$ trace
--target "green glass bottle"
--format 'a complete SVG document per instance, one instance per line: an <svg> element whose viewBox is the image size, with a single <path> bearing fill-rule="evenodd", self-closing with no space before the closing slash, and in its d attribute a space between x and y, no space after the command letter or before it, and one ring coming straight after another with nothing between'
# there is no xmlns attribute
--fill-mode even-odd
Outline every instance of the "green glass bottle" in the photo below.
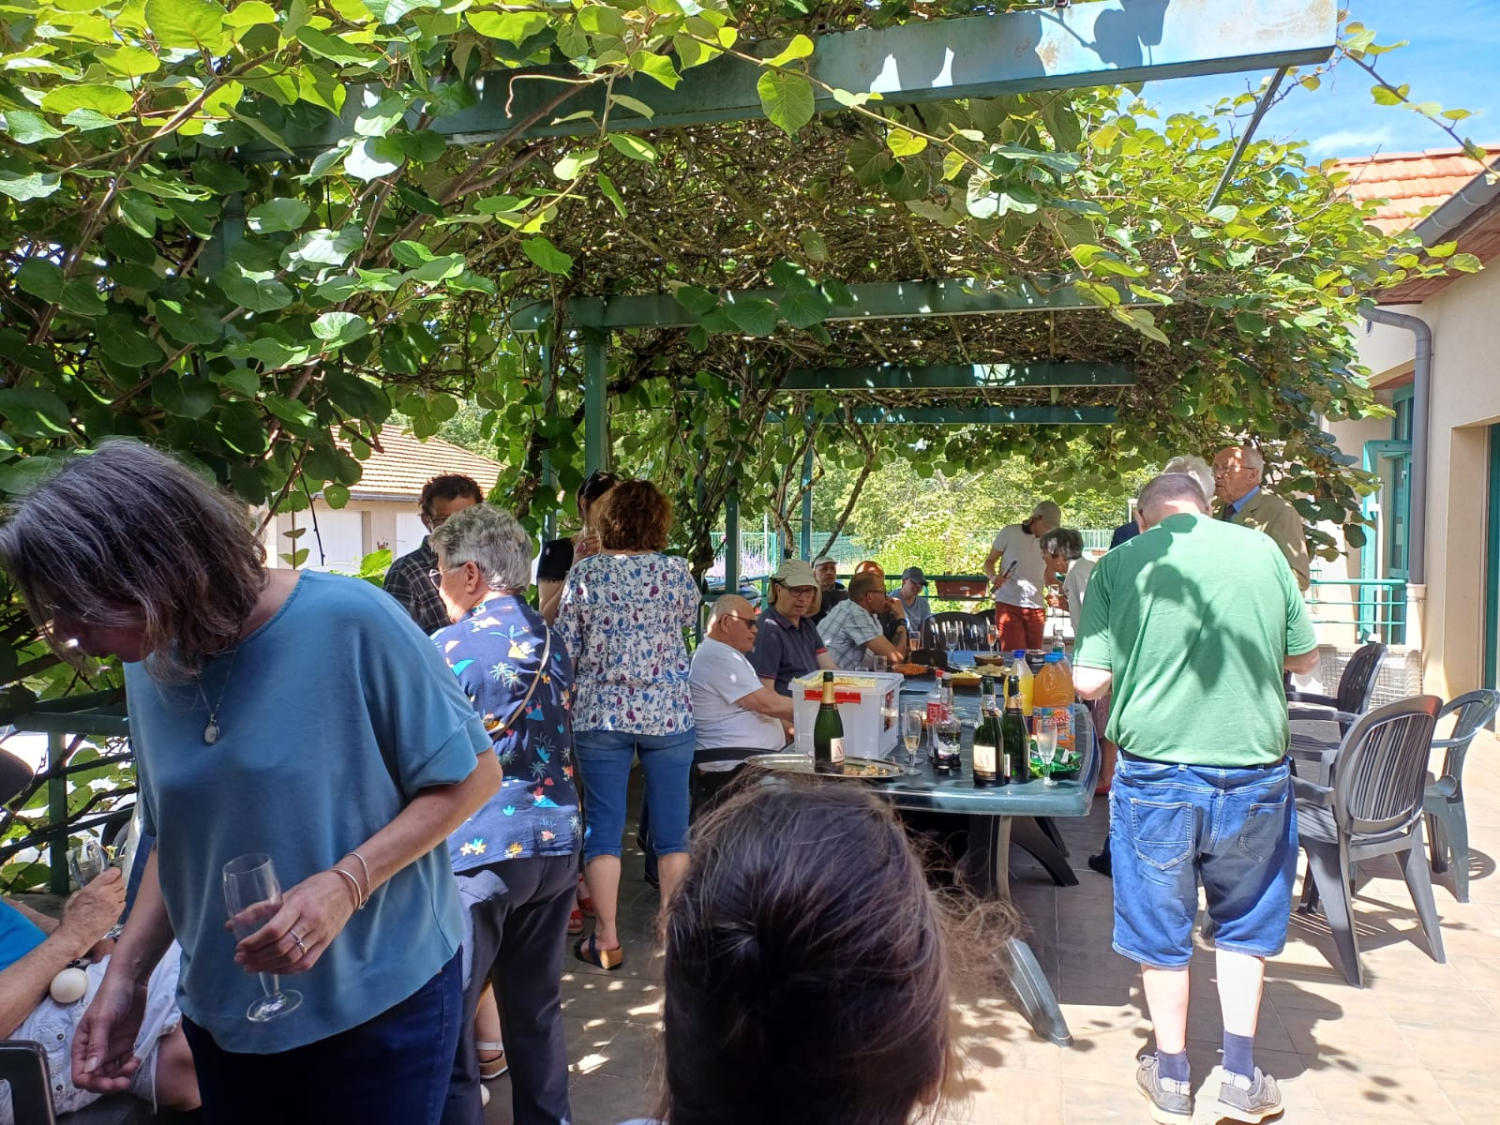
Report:
<svg viewBox="0 0 1500 1125"><path fill-rule="evenodd" d="M839 774L843 772L844 751L843 746L844 731L841 717L837 706L833 671L824 671L822 700L814 724L813 732L814 750L814 769L816 773Z"/></svg>
<svg viewBox="0 0 1500 1125"><path fill-rule="evenodd" d="M1002 742L1001 717L995 701L993 677L985 676L981 679L980 696L980 718L974 734L972 757L973 782L976 787L993 787L1003 784L1001 773L1003 757L1001 753Z"/></svg>
<svg viewBox="0 0 1500 1125"><path fill-rule="evenodd" d="M1006 761L1003 770L1008 775L1007 783L1021 784L1030 780L1029 741L1025 717L1023 711L1019 676L1013 673L1007 682L1006 705L1001 728L1002 734L1002 753Z"/></svg>

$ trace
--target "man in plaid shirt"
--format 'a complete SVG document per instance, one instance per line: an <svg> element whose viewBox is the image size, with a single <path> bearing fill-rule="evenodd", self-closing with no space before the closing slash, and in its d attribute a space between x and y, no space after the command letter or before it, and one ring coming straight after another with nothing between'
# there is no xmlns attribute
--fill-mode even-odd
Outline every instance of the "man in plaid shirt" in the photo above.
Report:
<svg viewBox="0 0 1500 1125"><path fill-rule="evenodd" d="M432 574L437 565L436 557L429 545L429 538L425 536L421 545L392 564L384 580L384 589L400 602L423 631L428 634L451 623ZM425 484L420 497L421 521L429 532L440 526L454 513L483 501L482 490L472 478L458 473L435 476Z"/></svg>

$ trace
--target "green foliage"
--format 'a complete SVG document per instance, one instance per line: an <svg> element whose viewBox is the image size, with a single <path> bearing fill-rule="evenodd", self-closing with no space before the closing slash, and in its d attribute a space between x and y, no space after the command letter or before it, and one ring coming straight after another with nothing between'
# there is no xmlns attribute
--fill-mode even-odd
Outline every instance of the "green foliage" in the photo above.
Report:
<svg viewBox="0 0 1500 1125"><path fill-rule="evenodd" d="M819 473L902 462L917 481L961 480L1014 458L1052 465L1054 485L1075 465L1127 474L1173 453L1249 433L1261 439L1290 485L1350 525L1367 482L1322 437L1315 418L1356 418L1376 408L1367 387L1348 373L1355 343L1346 326L1361 291L1475 264L1463 257L1395 256L1334 179L1290 144L1256 141L1221 207L1205 211L1206 191L1234 147L1216 120L1119 110L1120 90L1049 92L902 107L817 82L815 33L1003 10L1011 3L734 0L436 5L398 0L243 0L229 9L211 0L17 0L1 15L0 292L0 492L18 493L60 459L113 434L137 436L174 449L268 511L302 511L319 492L337 507L394 418L426 438L453 424L508 466L497 489L533 527L552 505L547 472L566 514L582 476L583 345L607 345L612 462L671 487L684 548L705 568L708 532L729 492L782 521L794 505L809 444ZM921 403L920 394L790 395L779 390L791 368L874 359L933 363L1078 359L1134 365L1137 385L1067 393L1068 403L1115 406L1120 425L1092 429L891 427L865 434L848 421L852 405ZM852 323L827 319L852 301L849 284L948 275L996 286L1047 273L1072 273L1098 309L1052 315ZM610 130L610 114L640 122L683 72L731 55L760 69L766 120L641 135ZM690 328L603 330L576 323L521 337L509 320L528 301L670 290L697 320ZM575 73L512 130L482 141L448 139L518 70L567 64ZM43 693L69 687L8 593L0 624L0 674ZM1045 387L946 396L954 406L1062 402ZM522 129L566 121L580 135L523 137ZM767 288L773 297L729 300L724 291Z"/></svg>

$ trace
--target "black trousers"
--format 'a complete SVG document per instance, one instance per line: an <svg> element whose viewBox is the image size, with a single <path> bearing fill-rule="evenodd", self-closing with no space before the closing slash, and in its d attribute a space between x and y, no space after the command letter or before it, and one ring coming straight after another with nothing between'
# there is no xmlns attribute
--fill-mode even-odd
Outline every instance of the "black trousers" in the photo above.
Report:
<svg viewBox="0 0 1500 1125"><path fill-rule="evenodd" d="M509 859L456 875L469 921L464 953L472 965L463 994L462 1027L441 1125L483 1125L473 1014L486 982L493 979L498 1001L512 1093L514 1125L560 1125L571 1120L568 1096L568 1061L561 1007L561 978L568 920L575 901L578 855Z"/></svg>

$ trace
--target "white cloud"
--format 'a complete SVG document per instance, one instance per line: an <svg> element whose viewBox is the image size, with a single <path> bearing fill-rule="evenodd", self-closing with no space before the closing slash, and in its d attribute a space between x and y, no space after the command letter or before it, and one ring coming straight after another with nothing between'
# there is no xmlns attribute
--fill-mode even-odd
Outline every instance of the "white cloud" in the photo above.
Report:
<svg viewBox="0 0 1500 1125"><path fill-rule="evenodd" d="M1361 157L1370 155L1379 150L1390 150L1393 134L1390 128L1382 127L1373 129L1347 129L1339 130L1317 137L1309 142L1309 154L1316 156Z"/></svg>

